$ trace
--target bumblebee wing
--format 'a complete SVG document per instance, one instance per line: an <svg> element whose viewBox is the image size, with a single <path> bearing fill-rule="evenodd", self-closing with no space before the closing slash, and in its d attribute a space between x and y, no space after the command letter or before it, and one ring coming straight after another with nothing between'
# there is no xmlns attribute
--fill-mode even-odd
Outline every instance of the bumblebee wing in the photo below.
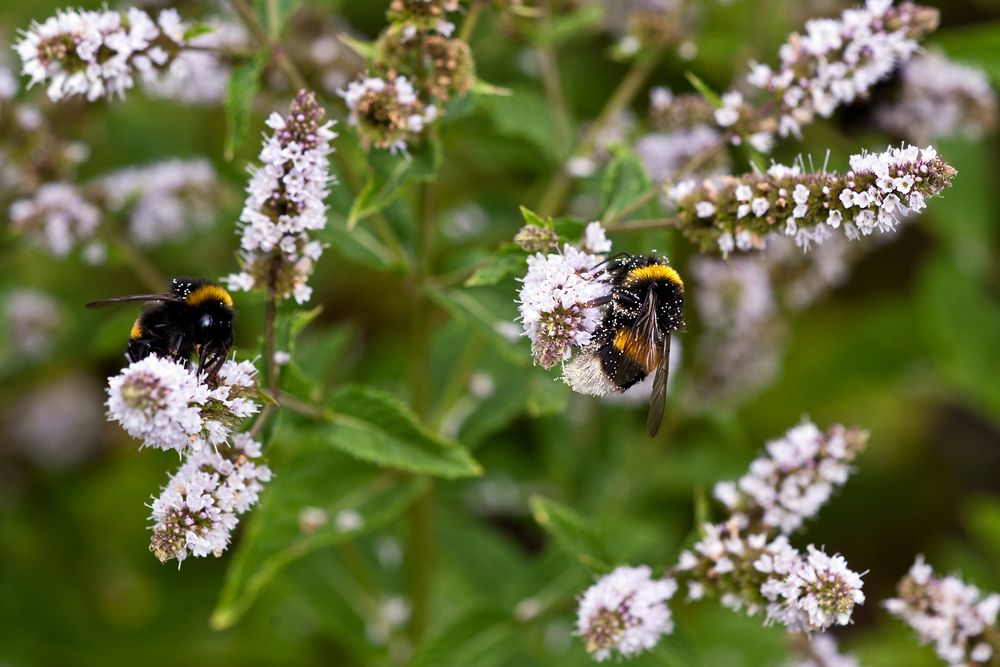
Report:
<svg viewBox="0 0 1000 667"><path fill-rule="evenodd" d="M86 308L103 308L121 303L134 302L175 302L182 301L182 299L170 294L148 294L144 295L135 295L97 300L86 304Z"/></svg>
<svg viewBox="0 0 1000 667"><path fill-rule="evenodd" d="M612 375L614 383L623 391L644 378L657 367L659 361L660 343L656 320L656 295L651 289L645 297L638 313L634 319L621 323L612 341L613 346L622 356Z"/></svg>
<svg viewBox="0 0 1000 667"><path fill-rule="evenodd" d="M669 372L670 338L668 334L664 339L661 355L655 374L650 399L650 406L647 418L647 431L650 437L655 437L660 427L664 414Z"/></svg>

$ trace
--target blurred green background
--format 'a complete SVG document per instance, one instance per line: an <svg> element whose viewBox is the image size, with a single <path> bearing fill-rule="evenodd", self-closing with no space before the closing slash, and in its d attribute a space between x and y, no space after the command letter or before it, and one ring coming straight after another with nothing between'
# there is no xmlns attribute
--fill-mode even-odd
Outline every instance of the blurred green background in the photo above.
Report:
<svg viewBox="0 0 1000 667"><path fill-rule="evenodd" d="M529 361L526 343L509 344L479 315L450 302L436 312L431 356L432 420L470 447L487 472L482 478L434 486L432 605L422 664L507 665L585 665L591 662L573 633L574 599L588 585L589 573L554 547L532 518L527 500L535 493L556 499L595 521L624 562L669 565L693 524L693 497L719 480L739 476L760 447L807 414L822 427L837 422L866 426L873 435L854 476L796 543L816 543L843 554L865 577L866 604L837 636L866 666L935 665L938 660L878 607L919 552L942 571L957 571L986 590L1000 590L1000 278L997 216L1000 209L996 136L943 142L936 148L959 172L954 186L899 237L869 253L827 299L790 319L782 370L770 386L742 403L671 401L667 438L647 440L642 406L606 405L574 396ZM31 358L17 352L16 333L5 328L0 356L0 665L350 665L403 663L413 650L400 629L380 627L378 609L406 591L406 525L397 521L353 543L314 551L275 574L237 625L214 631L209 625L230 557L188 560L179 571L148 553L148 503L178 462L168 453L143 450L101 417L104 379L117 371L133 311L86 311L83 302L145 289L119 256L100 267L52 258L5 231L0 259L0 295L25 286L49 293L58 302L59 322L48 352ZM442 130L444 152L435 192L441 233L433 268L444 284L509 239L521 224L518 204L534 205L561 158L541 84L523 64L532 42L503 25L492 8L485 13L472 41L481 79L515 90L513 98L456 99ZM150 258L166 275L221 276L235 270L235 225L247 163L255 157L265 112L289 99L280 87L259 102L247 141L231 162L223 159L224 116L220 108L191 108L131 92L125 102L79 105L58 124L58 133L91 145L82 180L118 167L178 156L210 157L231 191L213 226L151 251ZM404 278L342 229L352 195L343 183L334 187L328 250L311 282L323 311L299 344L300 364L325 386L364 381L406 398L412 351L406 332L412 313ZM692 70L716 89L725 89L751 56L772 63L779 43L808 16L836 14L836 4L790 0L703 2L694 60L668 57L650 82L686 92L685 70ZM724 610L713 600L687 606L675 600L678 635L634 664L778 665L787 659L784 631ZM556 45L573 128L596 114L627 68L608 56L613 39L595 23L583 21ZM1000 4L964 0L940 4L943 28L929 39L951 56L984 67L1000 84ZM879 150L893 139L857 126L845 115L808 127L804 143L782 147L779 158L830 153L836 167L860 147ZM83 415L69 454L17 441L13 424L31 410L56 423L70 409L44 390L67 381ZM310 11L340 16L360 35L372 37L383 27L385 2L306 2ZM0 7L0 29L5 40L61 6L50 0L5 0ZM617 249L666 251L683 271L692 248L661 231L614 237ZM495 287L461 289L497 320L514 321L517 282L508 280ZM260 336L262 300L238 294L237 351L251 355ZM409 247L416 193L407 190L385 215ZM521 623L510 614L521 600L549 594L560 602L540 618ZM366 159L343 121L337 149L360 168ZM213 13L213 4L185 1L177 6L198 16ZM286 455L277 440L270 451L279 480ZM598 190L600 174L577 185L583 194ZM675 395L694 380L682 364ZM345 457L330 462L333 471L358 468ZM39 89L21 95L51 110ZM334 117L344 117L340 101L325 97ZM698 324L681 341L693 351Z"/></svg>

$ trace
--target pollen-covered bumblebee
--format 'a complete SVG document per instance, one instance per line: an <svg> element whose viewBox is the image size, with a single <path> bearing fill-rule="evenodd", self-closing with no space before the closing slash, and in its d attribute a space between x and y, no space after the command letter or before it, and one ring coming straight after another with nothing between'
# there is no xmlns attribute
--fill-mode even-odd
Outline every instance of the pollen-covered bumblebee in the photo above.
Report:
<svg viewBox="0 0 1000 667"><path fill-rule="evenodd" d="M172 278L169 293L137 295L106 299L88 303L87 307L92 308L127 302L145 302L142 312L135 321L130 332L125 356L130 363L152 354L189 362L194 353L199 357L198 372L213 376L225 361L233 343L233 302L228 292L216 283L194 278Z"/></svg>
<svg viewBox="0 0 1000 667"><path fill-rule="evenodd" d="M671 334L683 328L684 287L678 272L656 256L624 256L609 260L610 267L605 270L610 277L611 293L606 299L607 309L587 348L565 365L564 374L567 383L577 392L592 395L602 395L626 390L655 371L646 430L654 437L663 419L667 386Z"/></svg>

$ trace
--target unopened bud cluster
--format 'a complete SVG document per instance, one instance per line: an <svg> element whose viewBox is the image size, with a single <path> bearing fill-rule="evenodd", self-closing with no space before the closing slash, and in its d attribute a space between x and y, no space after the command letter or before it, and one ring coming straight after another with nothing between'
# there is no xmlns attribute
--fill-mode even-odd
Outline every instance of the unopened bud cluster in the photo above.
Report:
<svg viewBox="0 0 1000 667"><path fill-rule="evenodd" d="M437 119L441 105L453 95L468 92L475 81L475 68L471 49L465 41L452 37L455 26L449 19L449 15L459 10L458 0L393 0L387 14L390 23L375 42L369 70L347 85L340 93L348 106L350 124L356 128L365 147L383 149L406 154L410 144L420 137L426 127Z"/></svg>

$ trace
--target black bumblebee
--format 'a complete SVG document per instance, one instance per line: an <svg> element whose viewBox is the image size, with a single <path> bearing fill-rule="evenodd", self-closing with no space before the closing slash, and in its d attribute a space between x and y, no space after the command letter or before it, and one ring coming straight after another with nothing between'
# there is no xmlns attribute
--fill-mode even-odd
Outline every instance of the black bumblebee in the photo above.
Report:
<svg viewBox="0 0 1000 667"><path fill-rule="evenodd" d="M88 303L87 307L92 308L127 302L142 302L146 304L131 329L125 357L131 363L153 354L189 362L193 354L199 355L198 372L213 377L226 359L233 343L233 324L234 314L232 298L226 290L216 283L194 278L172 278L169 293L137 295L106 299Z"/></svg>
<svg viewBox="0 0 1000 667"><path fill-rule="evenodd" d="M593 395L604 395L614 391L623 392L655 371L646 430L654 437L663 419L667 385L671 334L683 328L684 285L677 271L656 256L634 256L624 255L608 260L605 270L610 278L611 294L598 305L608 305L602 320L594 332L590 346L567 363L564 369L564 378L576 392Z"/></svg>

